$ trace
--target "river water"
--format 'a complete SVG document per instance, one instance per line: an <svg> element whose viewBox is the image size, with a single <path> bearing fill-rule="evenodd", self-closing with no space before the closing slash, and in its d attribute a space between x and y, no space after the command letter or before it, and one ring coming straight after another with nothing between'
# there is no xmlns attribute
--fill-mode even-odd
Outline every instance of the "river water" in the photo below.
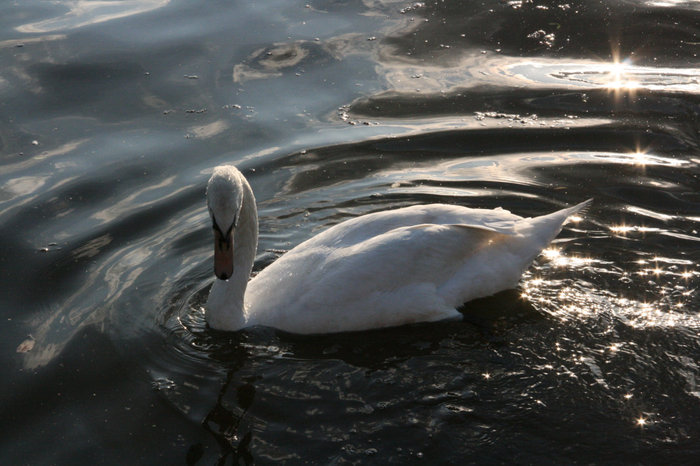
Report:
<svg viewBox="0 0 700 466"><path fill-rule="evenodd" d="M471 1L314 0L296 1L29 1L0 3L0 281L2 433L0 456L3 464L229 464L236 463L401 464L601 463L690 464L700 457L700 74L700 9L697 2L675 0ZM368 212L433 201L507 210L532 217L594 197L592 208L565 230L524 275L518 288L464 306L464 321L338 335L301 337L259 327L227 335L207 329L201 312L213 278L211 235L203 189L214 165L234 162L247 174L259 201L261 237L256 271L315 233L342 220Z"/></svg>

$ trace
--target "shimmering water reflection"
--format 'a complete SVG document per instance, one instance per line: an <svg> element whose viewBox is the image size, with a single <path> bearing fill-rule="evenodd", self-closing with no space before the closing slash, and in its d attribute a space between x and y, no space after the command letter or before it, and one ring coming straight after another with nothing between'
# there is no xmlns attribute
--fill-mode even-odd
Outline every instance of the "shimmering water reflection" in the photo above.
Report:
<svg viewBox="0 0 700 466"><path fill-rule="evenodd" d="M700 315L697 311L698 293L691 279L700 275L697 264L684 260L655 257L648 260L637 260L629 269L622 269L613 261L606 261L596 258L562 254L560 249L550 248L544 251L543 258L548 262L539 269L543 273L551 268L563 268L578 269L599 276L606 275L624 285L625 289L644 290L644 299L637 299L638 291L628 295L623 291L614 293L599 289L592 283L542 278L534 271L527 280L522 281L522 298L532 302L536 307L564 321L597 320L603 316L620 321L634 328L667 327L688 331L700 329Z"/></svg>

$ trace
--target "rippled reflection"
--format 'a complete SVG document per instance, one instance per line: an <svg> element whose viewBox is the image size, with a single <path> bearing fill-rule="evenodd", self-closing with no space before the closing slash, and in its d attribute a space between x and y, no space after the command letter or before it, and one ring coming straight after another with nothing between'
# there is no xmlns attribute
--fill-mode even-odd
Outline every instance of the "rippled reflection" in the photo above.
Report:
<svg viewBox="0 0 700 466"><path fill-rule="evenodd" d="M636 92L642 90L667 92L672 91L696 94L700 93L698 82L700 73L697 69L687 68L654 67L633 65L625 60L606 63L585 60L565 62L541 59L536 62L511 63L507 68L512 73L518 73L526 77L532 77L536 84L567 84L573 87L587 87L591 89L600 88L612 91L632 91Z"/></svg>
<svg viewBox="0 0 700 466"><path fill-rule="evenodd" d="M162 7L168 4L171 0L125 0L111 1L107 0L101 1L74 0L60 3L61 7L67 7L68 11L59 16L41 21L18 26L16 30L23 33L43 33L62 30L68 30L143 13Z"/></svg>

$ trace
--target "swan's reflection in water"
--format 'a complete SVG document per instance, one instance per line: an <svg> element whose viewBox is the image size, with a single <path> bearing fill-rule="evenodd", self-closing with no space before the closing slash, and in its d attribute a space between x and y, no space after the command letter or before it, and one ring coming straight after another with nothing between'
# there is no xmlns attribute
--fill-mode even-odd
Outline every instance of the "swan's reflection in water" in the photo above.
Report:
<svg viewBox="0 0 700 466"><path fill-rule="evenodd" d="M229 371L221 389L215 405L202 422L204 429L212 435L222 450L217 464L225 464L228 458L232 458L232 464L255 464L250 448L252 437L252 432L245 422L247 412L255 399L255 388L253 384L247 383L237 386L235 390L237 403L239 410L235 410L226 403L225 399L234 376L235 371ZM196 459L198 448L195 444L188 452L188 463L192 455Z"/></svg>
<svg viewBox="0 0 700 466"><path fill-rule="evenodd" d="M217 464L254 464L254 459L250 448L253 435L252 421L248 413L256 397L256 389L254 384L259 377L253 376L241 380L239 373L244 367L251 356L246 343L247 335L240 333L234 334L209 330L206 326L202 308L198 305L181 307L182 315L173 315L165 325L171 333L175 352L179 358L188 362L192 372L189 376L195 383L185 381L182 386L197 391L189 397L198 397L209 389L203 387L220 384L215 397L209 396L207 400L215 399L214 405L209 407L194 400L198 405L196 413L205 413L201 421L202 428L214 439L219 448ZM197 464L205 454L205 447L201 442L189 446L186 457L187 464ZM209 289L207 287L191 295L191 300L203 299ZM172 403L179 409L189 414L189 408L180 403ZM214 367L218 375L213 376L207 372ZM262 429L265 425L258 425L258 429Z"/></svg>

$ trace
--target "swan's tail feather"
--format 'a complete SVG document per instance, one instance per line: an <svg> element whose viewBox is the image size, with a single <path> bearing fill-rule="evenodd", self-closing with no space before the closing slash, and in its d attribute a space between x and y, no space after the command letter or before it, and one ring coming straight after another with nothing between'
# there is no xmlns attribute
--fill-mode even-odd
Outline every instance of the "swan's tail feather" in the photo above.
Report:
<svg viewBox="0 0 700 466"><path fill-rule="evenodd" d="M585 213L590 207L593 201L593 198L590 198L578 204L568 208L564 209L564 211L567 211L567 216L569 217L577 213Z"/></svg>
<svg viewBox="0 0 700 466"><path fill-rule="evenodd" d="M556 224L559 224L561 228L572 217L576 214L581 213L588 209L594 199L591 198L576 205L553 212L552 213L537 217L528 219L526 220L531 220L535 223L544 225L549 223L554 229ZM560 229L558 229L555 235L560 231Z"/></svg>
<svg viewBox="0 0 700 466"><path fill-rule="evenodd" d="M533 248L533 258L552 241L561 231L563 227L571 217L583 211L590 206L592 199L589 199L576 205L542 216L523 220L523 228L519 231L530 238L530 244Z"/></svg>

